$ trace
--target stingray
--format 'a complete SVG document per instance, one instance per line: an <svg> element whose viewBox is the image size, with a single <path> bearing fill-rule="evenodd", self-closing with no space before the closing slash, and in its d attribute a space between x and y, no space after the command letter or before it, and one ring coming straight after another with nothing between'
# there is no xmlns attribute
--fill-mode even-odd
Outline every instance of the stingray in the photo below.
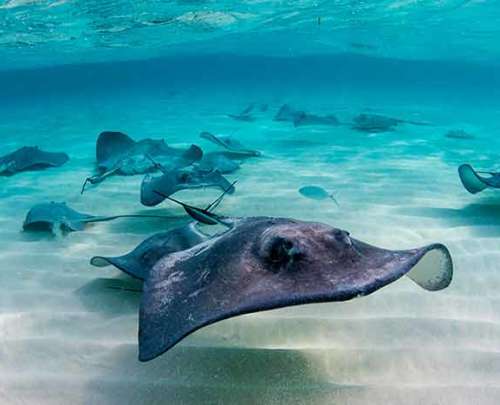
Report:
<svg viewBox="0 0 500 405"><path fill-rule="evenodd" d="M360 114L353 118L352 128L359 131L365 132L376 133L393 131L398 125L403 123L417 125L429 125L428 123L422 122L412 121L393 118L377 114Z"/></svg>
<svg viewBox="0 0 500 405"><path fill-rule="evenodd" d="M458 169L460 179L462 183L466 190L472 194L478 193L488 188L500 188L500 172L490 172L478 171L474 170L472 166L468 164L462 164Z"/></svg>
<svg viewBox="0 0 500 405"><path fill-rule="evenodd" d="M143 205L148 206L155 206L161 203L165 198L154 191L158 191L166 196L170 196L181 190L214 187L223 190L229 189L229 193L234 193L234 188L231 184L221 173L216 170L208 172L195 168L190 169L185 169L166 171L163 175L154 177L150 175L146 175L141 184L140 200Z"/></svg>
<svg viewBox="0 0 500 405"><path fill-rule="evenodd" d="M51 167L58 167L64 165L69 159L68 154L61 152L47 152L42 150L37 147L23 147L9 154L0 157L0 175L5 176L9 176L24 171L45 169Z"/></svg>
<svg viewBox="0 0 500 405"><path fill-rule="evenodd" d="M298 111L295 116L293 122L295 126L316 125L328 125L337 126L342 124L339 121L336 116L332 115L320 116L312 114L307 113L303 111Z"/></svg>
<svg viewBox="0 0 500 405"><path fill-rule="evenodd" d="M277 113L274 118L275 121L285 121L294 122L297 111L287 104L283 104Z"/></svg>
<svg viewBox="0 0 500 405"><path fill-rule="evenodd" d="M254 121L255 119L251 114L255 107L255 103L251 103L253 104L248 105L245 109L238 114L228 114L228 117L235 119L235 120L249 122Z"/></svg>
<svg viewBox="0 0 500 405"><path fill-rule="evenodd" d="M210 141L211 142L226 149L227 150L236 155L256 157L262 155L259 151L248 149L244 146L236 139L230 136L226 135L215 135L211 133L205 131L200 134L200 137Z"/></svg>
<svg viewBox="0 0 500 405"><path fill-rule="evenodd" d="M222 174L226 174L234 172L240 168L240 164L236 161L227 156L226 152L211 152L204 154L202 160L197 164L197 168L203 171L210 171L217 170Z"/></svg>
<svg viewBox="0 0 500 405"><path fill-rule="evenodd" d="M328 192L323 188L319 186L311 185L307 186L303 186L298 190L300 194L307 198L317 200L331 199L332 200L338 205L338 203L333 194Z"/></svg>
<svg viewBox="0 0 500 405"><path fill-rule="evenodd" d="M64 202L51 202L38 204L32 207L27 214L23 226L23 230L28 231L48 231L57 234L60 232L67 233L75 231L80 231L84 229L87 223L109 221L120 218L172 218L167 216L136 214L130 214L107 216L97 216L85 213L78 212L70 207Z"/></svg>
<svg viewBox="0 0 500 405"><path fill-rule="evenodd" d="M171 348L188 335L201 328L219 321L244 314L309 303L344 301L370 294L406 275L418 285L429 291L441 290L451 284L453 265L449 250L442 244L433 244L409 250L388 250L372 246L350 237L348 232L320 223L312 223L286 218L254 217L254 218L231 218L232 226L229 230L191 248L164 256L153 266L144 284L139 317L139 360L146 361L153 359Z"/></svg>
<svg viewBox="0 0 500 405"><path fill-rule="evenodd" d="M274 121L285 121L292 122L295 126L314 125L332 125L336 126L340 124L339 120L333 115L320 116L318 115L308 113L300 110L296 110L285 103L274 117Z"/></svg>
<svg viewBox="0 0 500 405"><path fill-rule="evenodd" d="M204 241L208 240L208 236L197 230L195 223L173 229L166 232L158 233L148 238L142 242L132 251L122 256L113 257L99 256L94 256L90 262L93 266L99 267L103 267L111 265L115 267L135 278L142 280L146 279L151 268L155 265L158 260L167 255L175 252L188 249Z"/></svg>
<svg viewBox="0 0 500 405"><path fill-rule="evenodd" d="M445 135L445 137L453 139L468 140L475 139L474 135L471 134L465 131L460 129L461 130L452 130L448 131Z"/></svg>
<svg viewBox="0 0 500 405"><path fill-rule="evenodd" d="M188 149L180 149L171 147L166 144L164 140L144 139L139 141L135 141L125 134L120 132L102 132L99 136L96 145L96 158L98 174L87 178L82 188L82 194L87 184L98 184L108 177L114 175L122 175L126 176L131 175L151 173L159 170L158 161L164 168L173 169L186 167L198 161L202 158L203 153L200 148L195 145L191 145Z"/></svg>

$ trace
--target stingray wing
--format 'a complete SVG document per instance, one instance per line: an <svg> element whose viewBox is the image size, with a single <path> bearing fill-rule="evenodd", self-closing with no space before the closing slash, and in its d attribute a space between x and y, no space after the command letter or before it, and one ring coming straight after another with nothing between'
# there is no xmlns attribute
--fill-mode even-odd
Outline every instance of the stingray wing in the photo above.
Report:
<svg viewBox="0 0 500 405"><path fill-rule="evenodd" d="M355 241L356 259L346 256L342 266L326 273L305 268L305 271L275 272L260 268L247 258L234 251L245 243L244 234L239 235L236 227L225 234L188 250L171 254L157 263L146 280L140 309L139 332L139 360L148 361L162 354L185 337L200 328L224 319L248 313L301 304L347 300L372 293L406 274L416 283L427 290L438 290L446 287L451 282L453 267L449 251L442 245L430 245L422 248L405 251L390 251L374 247ZM325 262L323 268L330 264Z"/></svg>
<svg viewBox="0 0 500 405"><path fill-rule="evenodd" d="M472 194L478 193L489 187L500 188L500 176L492 176L488 178L479 175L477 171L474 170L471 165L467 164L462 164L458 170L460 179L465 189Z"/></svg>
<svg viewBox="0 0 500 405"><path fill-rule="evenodd" d="M47 152L42 150L37 147L22 147L14 152L5 156L0 159L0 174L7 175L11 175L22 171L46 168L49 167L59 167L66 163L69 159L68 154L61 152Z"/></svg>
<svg viewBox="0 0 500 405"><path fill-rule="evenodd" d="M64 165L69 159L68 154L61 152L48 152L38 149L39 148L34 148L32 156L24 160L26 165L23 169L34 166L51 167L58 167Z"/></svg>
<svg viewBox="0 0 500 405"><path fill-rule="evenodd" d="M148 238L142 242L133 250L125 255L116 257L94 256L90 262L93 266L102 267L112 265L133 277L143 280L147 278L150 270L162 257L175 252L187 249L207 240L207 236L198 231L194 223L187 226L178 227L166 232L158 233Z"/></svg>
<svg viewBox="0 0 500 405"><path fill-rule="evenodd" d="M100 134L96 143L96 158L98 165L102 166L104 162L115 162L133 148L136 143L134 140L124 133L112 131L105 131Z"/></svg>

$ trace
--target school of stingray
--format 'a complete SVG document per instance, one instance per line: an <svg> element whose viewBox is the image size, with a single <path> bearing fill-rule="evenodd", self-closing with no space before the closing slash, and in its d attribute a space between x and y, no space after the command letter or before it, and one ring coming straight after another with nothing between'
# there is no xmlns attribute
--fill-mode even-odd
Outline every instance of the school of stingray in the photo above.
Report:
<svg viewBox="0 0 500 405"><path fill-rule="evenodd" d="M220 151L206 153L196 144L184 149L169 146L163 139L133 139L124 133L105 131L97 137L95 170L83 182L81 190L83 197L97 187L105 187L105 180L112 176L144 176L137 194L143 206L152 207L164 203L179 204L193 221L189 224L150 236L129 253L113 257L95 256L89 260L95 267L114 266L142 283L138 332L139 360L148 361L164 353L190 334L203 327L228 318L255 312L310 303L344 301L371 294L406 275L424 290L437 291L445 288L452 282L453 262L448 249L439 243L407 250L389 250L367 244L352 237L349 232L323 223L304 222L298 219L282 217L229 217L221 212L220 206L224 199L237 192L237 181L230 182L224 175L237 172L247 159L259 159L263 154L241 143L233 136L201 132L200 139L217 145ZM33 206L29 211L22 226L25 232L51 232L62 238L66 232L82 231L88 223L115 220L122 218L169 217L156 214L113 213L109 215L82 213L73 209L64 202L47 201ZM425 122L416 122L373 114L360 114L348 123L342 123L333 115L322 116L298 110L285 103L274 116L274 120L297 126L309 125L350 126L353 130L368 133L380 133L394 130L398 125L432 125ZM0 158L0 175L11 176L20 172L37 170L60 167L70 159L66 153L43 151L37 147L25 146ZM474 194L489 188L500 188L500 173L476 170L468 163L458 168L459 177L465 189ZM173 197L178 191L216 187L221 195L204 207L192 206ZM342 204L334 194L319 185L297 185L297 192L305 198L316 200L330 200L340 208ZM256 119L254 112L264 113L269 110L266 104L253 103L240 113L227 115L229 119L250 123ZM462 130L453 130L444 135L449 138L470 139L474 136Z"/></svg>

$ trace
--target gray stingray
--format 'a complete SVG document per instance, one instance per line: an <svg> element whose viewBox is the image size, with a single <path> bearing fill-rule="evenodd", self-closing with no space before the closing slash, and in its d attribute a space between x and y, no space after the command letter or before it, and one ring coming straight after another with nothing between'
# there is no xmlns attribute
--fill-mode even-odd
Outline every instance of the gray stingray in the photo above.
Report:
<svg viewBox="0 0 500 405"><path fill-rule="evenodd" d="M393 118L377 114L368 114L364 113L358 115L353 119L352 128L359 131L365 132L376 133L393 131L398 125L403 123L417 125L429 125L428 123L422 122L412 121Z"/></svg>
<svg viewBox="0 0 500 405"><path fill-rule="evenodd" d="M319 115L310 114L303 111L298 111L295 116L293 122L295 126L316 125L326 125L337 126L341 124L335 115L317 116Z"/></svg>
<svg viewBox="0 0 500 405"><path fill-rule="evenodd" d="M468 164L462 164L458 169L460 179L462 183L466 190L470 192L471 194L475 194L480 192L487 188L500 188L500 173L496 172L490 172L478 171L474 170L472 166ZM482 174L486 175L488 176L482 176Z"/></svg>
<svg viewBox="0 0 500 405"><path fill-rule="evenodd" d="M205 131L200 134L200 138L201 137L222 147L236 155L247 156L260 156L261 154L259 151L248 149L243 145L236 139L228 135L215 135L211 133Z"/></svg>
<svg viewBox="0 0 500 405"><path fill-rule="evenodd" d="M460 130L452 130L448 131L445 135L445 137L453 139L468 140L475 139L474 135L471 134L463 130L459 129Z"/></svg>
<svg viewBox="0 0 500 405"><path fill-rule="evenodd" d="M304 111L294 109L287 104L283 104L274 118L275 121L285 121L292 122L295 126L314 125L332 125L336 126L340 124L339 120L333 115L320 116L318 115L308 113Z"/></svg>
<svg viewBox="0 0 500 405"><path fill-rule="evenodd" d="M69 159L68 154L61 152L47 152L42 150L37 147L23 147L11 153L0 157L0 175L5 176L13 175L19 172L31 170L38 170L53 167L58 167L64 165Z"/></svg>
<svg viewBox="0 0 500 405"><path fill-rule="evenodd" d="M155 172L159 170L159 163L163 168L170 169L174 169L186 167L198 161L202 158L203 153L201 149L195 145L191 145L188 149L184 149L174 148L167 145L164 140L144 139L136 142L127 135L120 132L108 132L100 133L96 145L96 159L98 174L87 178L82 188L82 194L85 189L87 183L94 184L98 184L108 177L114 175L131 175L151 173Z"/></svg>
<svg viewBox="0 0 500 405"><path fill-rule="evenodd" d="M255 120L254 116L250 115L255 108L255 103L251 103L253 104L248 105L245 109L238 114L228 114L228 117L232 118L236 120L241 121L250 122Z"/></svg>
<svg viewBox="0 0 500 405"><path fill-rule="evenodd" d="M333 194L328 192L323 188L319 186L311 185L307 185L309 186L304 186L302 187L298 190L300 194L307 198L318 200L330 199L333 200L338 206L338 203Z"/></svg>
<svg viewBox="0 0 500 405"><path fill-rule="evenodd" d="M222 174L226 174L234 172L240 168L240 164L236 161L227 156L226 152L212 152L208 153L204 153L201 161L197 165L198 168L203 171L210 171L217 170Z"/></svg>
<svg viewBox="0 0 500 405"><path fill-rule="evenodd" d="M24 231L48 231L56 234L60 232L65 232L82 231L87 223L109 221L120 218L171 218L166 216L138 214L131 214L107 216L97 216L85 213L78 212L70 207L64 202L51 202L47 203L41 203L32 207L27 214L23 226Z"/></svg>
<svg viewBox="0 0 500 405"><path fill-rule="evenodd" d="M154 177L150 175L146 175L143 180L141 186L140 200L143 205L148 206L155 206L163 202L166 196L170 196L181 190L214 187L223 190L229 189L228 193L234 193L234 188L229 181L216 170L208 172L195 168L190 169L185 169L166 171L163 175ZM159 191L162 195L158 194Z"/></svg>
<svg viewBox="0 0 500 405"><path fill-rule="evenodd" d="M146 239L130 252L122 256L113 257L97 256L92 257L90 262L93 266L102 267L112 265L133 277L143 280L147 278L150 270L162 257L175 252L188 249L202 242L206 241L209 237L201 232L197 229L195 223L194 223L164 232L158 233Z"/></svg>
<svg viewBox="0 0 500 405"><path fill-rule="evenodd" d="M144 284L139 317L139 360L147 361L159 356L196 330L224 319L244 314L290 306L312 303L343 301L370 294L405 275L427 291L441 290L450 284L453 272L452 260L447 248L439 243L414 249L393 251L379 248L351 238L348 232L324 224L304 222L286 218L255 217L226 219L233 223L229 230L189 249L166 255L153 266Z"/></svg>

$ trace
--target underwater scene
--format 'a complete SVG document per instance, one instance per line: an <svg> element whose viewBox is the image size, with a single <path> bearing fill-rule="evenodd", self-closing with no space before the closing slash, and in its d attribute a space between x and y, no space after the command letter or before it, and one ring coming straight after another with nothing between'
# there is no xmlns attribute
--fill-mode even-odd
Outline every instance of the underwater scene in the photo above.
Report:
<svg viewBox="0 0 500 405"><path fill-rule="evenodd" d="M0 0L0 371L0 404L500 404L500 91L500 4L479 0L383 0L377 1L235 0Z"/></svg>

